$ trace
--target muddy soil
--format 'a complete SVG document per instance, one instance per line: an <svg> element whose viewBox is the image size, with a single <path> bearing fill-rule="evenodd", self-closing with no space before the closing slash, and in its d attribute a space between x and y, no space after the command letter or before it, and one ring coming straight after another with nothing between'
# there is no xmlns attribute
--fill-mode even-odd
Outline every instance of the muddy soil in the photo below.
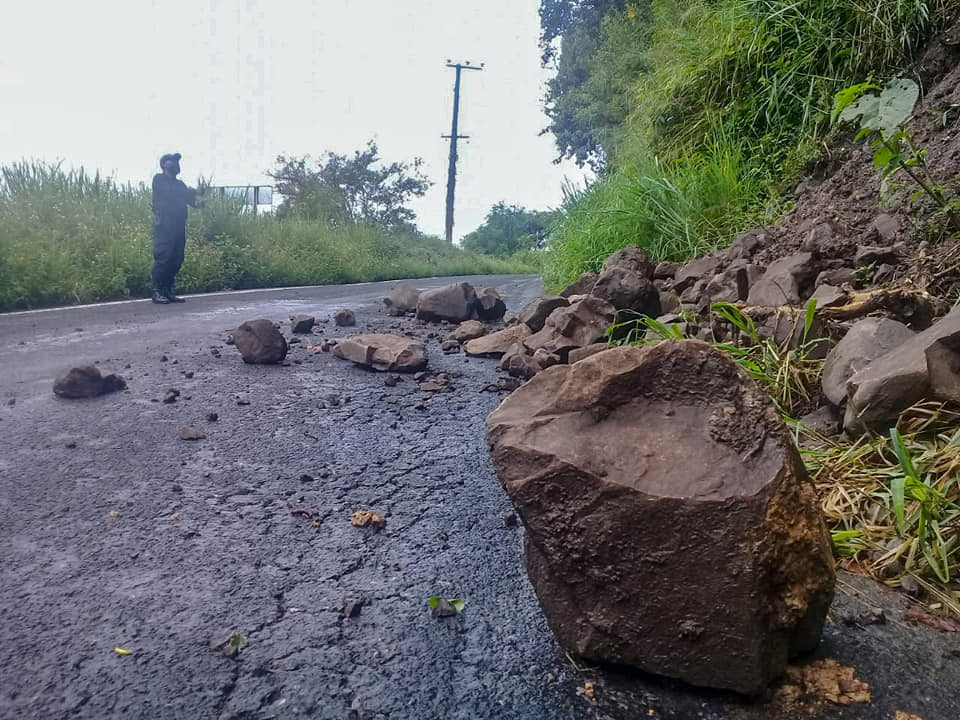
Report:
<svg viewBox="0 0 960 720"><path fill-rule="evenodd" d="M820 654L851 666L871 687L872 703L840 706L809 699L787 705L772 696L755 700L697 690L621 668L589 668L566 657L551 638L523 569L520 527L503 522L512 509L491 468L484 441L483 422L501 397L482 388L498 378L495 361L440 353L444 331L388 317L377 306L389 283L209 296L166 308L141 302L0 317L0 717L5 718L509 718L890 718L900 709L930 720L960 718L960 643L955 635L901 620L909 600L862 578L843 574ZM247 366L224 340L226 330L251 317L285 320L298 311L325 318L340 306L357 310L357 332L411 330L428 340L430 371L453 374L452 388L426 393L408 376L391 388L381 375L305 347L340 333L329 323L295 344L283 366ZM97 360L126 376L129 390L88 401L62 401L50 392L54 372L67 362ZM493 277L475 281L499 288L513 311L543 291L536 277ZM433 594L467 601L461 615L434 619L427 604ZM845 618L868 607L885 607L886 624L846 624ZM248 642L233 658L210 648L234 631ZM385 529L350 525L356 509L385 514ZM204 440L181 441L178 430L190 424L203 430ZM170 388L181 391L175 403L161 402ZM439 280L416 281L422 288L445 283Z"/></svg>

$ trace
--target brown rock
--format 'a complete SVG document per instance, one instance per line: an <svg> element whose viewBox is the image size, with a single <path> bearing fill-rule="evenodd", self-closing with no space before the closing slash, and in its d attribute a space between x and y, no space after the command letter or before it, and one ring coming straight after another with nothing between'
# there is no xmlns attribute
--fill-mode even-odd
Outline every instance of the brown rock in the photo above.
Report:
<svg viewBox="0 0 960 720"><path fill-rule="evenodd" d="M741 259L749 261L758 250L762 248L766 240L766 236L763 233L756 231L739 234L727 249L724 254L726 259L730 261Z"/></svg>
<svg viewBox="0 0 960 720"><path fill-rule="evenodd" d="M715 253L695 259L682 266L676 273L675 278L674 288L677 293L681 293L701 279L707 281L719 272L721 260Z"/></svg>
<svg viewBox="0 0 960 720"><path fill-rule="evenodd" d="M817 272L811 253L798 253L780 259L769 265L763 275L749 290L748 305L774 307L800 304L807 296Z"/></svg>
<svg viewBox="0 0 960 720"><path fill-rule="evenodd" d="M581 348L577 348L570 351L568 357L568 361L570 364L574 363L611 348L608 343L594 343Z"/></svg>
<svg viewBox="0 0 960 720"><path fill-rule="evenodd" d="M545 349L541 348L534 352L533 359L541 369L545 369L561 363L562 361L560 357L556 354L547 352Z"/></svg>
<svg viewBox="0 0 960 720"><path fill-rule="evenodd" d="M352 513L350 519L351 526L362 527L372 526L377 529L383 529L386 524L386 520L383 514L367 510L359 510Z"/></svg>
<svg viewBox="0 0 960 720"><path fill-rule="evenodd" d="M829 270L825 270L817 275L814 285L819 286L825 284L831 285L839 287L845 284L853 284L856 277L856 273L853 269L841 267Z"/></svg>
<svg viewBox="0 0 960 720"><path fill-rule="evenodd" d="M630 310L653 317L661 314L658 290L646 276L622 266L613 266L603 271L590 294L608 302L618 310Z"/></svg>
<svg viewBox="0 0 960 720"><path fill-rule="evenodd" d="M653 280L655 267L646 251L634 244L626 246L609 256L603 265L601 275L612 268L621 268L636 273L645 279Z"/></svg>
<svg viewBox="0 0 960 720"><path fill-rule="evenodd" d="M299 314L291 317L291 329L293 333L304 334L312 332L312 330L316 322L314 316L303 314Z"/></svg>
<svg viewBox="0 0 960 720"><path fill-rule="evenodd" d="M126 382L120 375L91 364L70 367L60 372L55 379L53 387L54 393L60 397L75 399L80 398L91 398L126 388Z"/></svg>
<svg viewBox="0 0 960 720"><path fill-rule="evenodd" d="M416 315L417 319L430 322L448 321L457 323L476 317L477 293L470 283L462 282L435 289L421 292L417 304Z"/></svg>
<svg viewBox="0 0 960 720"><path fill-rule="evenodd" d="M388 297L384 299L384 303L387 308L389 314L397 316L415 312L417 307L420 291L407 283L402 282L393 286Z"/></svg>
<svg viewBox="0 0 960 720"><path fill-rule="evenodd" d="M928 329L916 334L871 362L850 377L847 386L848 404L843 426L848 433L857 434L865 428L883 430L896 420L901 412L920 400L931 398L960 402L960 307L954 309Z"/></svg>
<svg viewBox="0 0 960 720"><path fill-rule="evenodd" d="M574 295L585 295L591 292L598 278L597 274L589 271L581 274L578 279L571 283L563 290L559 294L564 297L569 298Z"/></svg>
<svg viewBox="0 0 960 720"><path fill-rule="evenodd" d="M488 330L487 326L483 323L477 320L468 320L463 322L450 334L449 339L462 343L481 337L487 334Z"/></svg>
<svg viewBox="0 0 960 720"><path fill-rule="evenodd" d="M532 353L541 348L557 354L564 360L572 349L589 345L600 339L613 322L616 312L613 306L601 298L587 296L582 300L575 302L568 306L554 310L548 318L543 329L524 340L524 344Z"/></svg>
<svg viewBox="0 0 960 720"><path fill-rule="evenodd" d="M465 352L469 355L494 356L502 356L515 343L521 341L531 334L529 327L521 323L467 342L464 347Z"/></svg>
<svg viewBox="0 0 960 720"><path fill-rule="evenodd" d="M526 324L532 332L536 332L542 329L548 316L556 309L560 307L565 307L569 305L568 299L559 295L547 295L536 299L527 304L520 312L518 318L520 322Z"/></svg>
<svg viewBox="0 0 960 720"><path fill-rule="evenodd" d="M406 372L417 372L427 365L427 352L424 345L409 338L386 334L362 334L337 341L332 351L334 356L381 371Z"/></svg>
<svg viewBox="0 0 960 720"><path fill-rule="evenodd" d="M654 280L672 280L681 266L679 263L668 261L663 261L656 265L653 276Z"/></svg>
<svg viewBox="0 0 960 720"><path fill-rule="evenodd" d="M185 426L180 429L179 433L180 439L188 441L195 441L206 437L205 433L200 429L193 426Z"/></svg>
<svg viewBox="0 0 960 720"><path fill-rule="evenodd" d="M334 313L333 318L335 325L339 327L351 327L356 325L356 319L354 311L349 309L339 309Z"/></svg>
<svg viewBox="0 0 960 720"><path fill-rule="evenodd" d="M476 314L481 320L489 322L495 322L503 318L506 312L506 305L497 291L493 288L481 287L477 287L475 291L476 293Z"/></svg>
<svg viewBox="0 0 960 720"><path fill-rule="evenodd" d="M825 283L818 286L817 287L810 299L816 301L818 309L837 306L845 304L847 297L847 293L836 287Z"/></svg>
<svg viewBox="0 0 960 720"><path fill-rule="evenodd" d="M457 340L453 339L449 339L444 341L441 345L441 349L444 353L449 354L456 353L460 351L460 344Z"/></svg>
<svg viewBox="0 0 960 720"><path fill-rule="evenodd" d="M728 356L699 341L667 341L653 347L616 347L571 365L546 369L512 394L488 417L487 431L494 467L524 523L527 571L552 631L565 650L588 659L623 663L699 685L757 693L784 671L788 658L816 647L835 583L832 550L814 490L790 436L771 401Z"/></svg>
<svg viewBox="0 0 960 720"><path fill-rule="evenodd" d="M240 353L245 363L256 364L271 364L278 363L284 360L287 353L287 343L283 336L269 319L256 319L243 322L233 333L235 347Z"/></svg>
<svg viewBox="0 0 960 720"><path fill-rule="evenodd" d="M512 377L523 379L528 379L532 377L542 369L541 367L529 352L521 344L515 344L508 352L503 355L500 364L500 368L504 370Z"/></svg>
<svg viewBox="0 0 960 720"><path fill-rule="evenodd" d="M676 293L672 291L660 291L659 294L661 313L672 313L678 311L680 307L680 299Z"/></svg>

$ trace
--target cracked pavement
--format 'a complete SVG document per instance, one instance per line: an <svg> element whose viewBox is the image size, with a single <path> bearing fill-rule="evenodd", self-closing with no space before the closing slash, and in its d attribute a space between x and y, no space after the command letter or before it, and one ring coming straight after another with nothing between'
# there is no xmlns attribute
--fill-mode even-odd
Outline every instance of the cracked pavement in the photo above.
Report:
<svg viewBox="0 0 960 720"><path fill-rule="evenodd" d="M768 698L750 701L616 668L586 668L569 660L553 641L522 567L522 528L502 521L512 508L488 463L483 422L502 396L481 389L497 377L495 361L439 352L446 330L384 315L378 305L391 283L194 296L181 306L160 307L141 302L0 316L0 628L0 718L278 718L794 718ZM960 644L948 634L896 621L905 599L861 578L844 575L821 653L853 666L874 691L872 705L816 707L814 717L892 719L898 709L929 720L960 717ZM452 388L442 393L423 393L409 376L389 388L382 375L306 348L307 343L367 330L428 332L429 371L453 374ZM224 340L229 329L256 316L283 322L299 311L325 318L341 306L357 310L358 328L336 329L329 323L292 346L285 366L247 366ZM66 363L98 360L128 380L127 391L85 401L57 399L51 391L53 376ZM499 289L513 312L543 290L536 277L498 276L473 280ZM856 627L835 620L846 607L883 606L894 621L882 626ZM432 618L426 600L433 594L466 599L465 612L453 618ZM236 630L249 641L234 659L209 649L211 641ZM358 508L385 513L386 529L353 527L348 518ZM207 438L189 443L177 435L185 424L202 428ZM441 285L458 279L413 280L421 288ZM169 387L181 391L176 403L160 402ZM350 602L361 603L359 616L343 617ZM587 681L595 683L594 699L581 692Z"/></svg>

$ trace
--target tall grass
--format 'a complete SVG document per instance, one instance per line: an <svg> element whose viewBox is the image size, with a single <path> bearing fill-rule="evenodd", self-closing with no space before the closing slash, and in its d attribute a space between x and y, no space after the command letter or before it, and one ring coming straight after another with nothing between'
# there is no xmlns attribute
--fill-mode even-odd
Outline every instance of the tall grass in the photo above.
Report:
<svg viewBox="0 0 960 720"><path fill-rule="evenodd" d="M117 184L104 176L44 163L27 161L0 168L0 308L5 310L149 295L152 258L151 199L148 188ZM352 225L333 228L321 222L246 214L238 202L210 197L204 210L189 213L186 261L178 280L178 289L187 292L293 285L324 284L441 275L537 271L532 258L498 259L459 250L438 239L403 233L389 233L379 227Z"/></svg>
<svg viewBox="0 0 960 720"><path fill-rule="evenodd" d="M782 192L817 157L828 125L832 98L838 90L856 82L884 79L904 69L928 40L960 10L959 0L653 0L654 20L646 53L648 72L633 78L632 109L611 159L611 172L593 185L567 199L550 245L557 258L547 263L545 278L553 288L596 266L599 255L636 241L658 258L682 259L729 241L736 233L783 210ZM631 34L610 34L606 42L621 42ZM619 21L632 22L626 12Z"/></svg>

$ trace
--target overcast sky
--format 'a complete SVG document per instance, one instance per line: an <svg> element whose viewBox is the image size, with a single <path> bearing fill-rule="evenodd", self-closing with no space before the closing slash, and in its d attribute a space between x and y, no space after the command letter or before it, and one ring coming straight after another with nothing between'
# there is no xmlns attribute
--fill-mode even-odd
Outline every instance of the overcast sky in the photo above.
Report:
<svg viewBox="0 0 960 720"><path fill-rule="evenodd" d="M433 188L415 207L422 230L442 235L448 147L440 135L449 133L454 71L445 67L446 59L486 63L484 72L464 72L461 106L461 132L472 137L461 144L457 191L456 238L478 226L491 205L500 200L539 209L558 205L564 175L581 180L584 173L572 165L555 166L553 137L537 135L547 122L540 109L546 72L539 68L537 0L188 0L89 0L85 2L30 0L5 9L0 65L0 163L34 157L109 171L122 181L149 181L163 152L182 152L183 179L192 185L200 172L220 184L258 184L279 153L318 156L325 150L350 153L374 138L388 161L423 157Z"/></svg>

